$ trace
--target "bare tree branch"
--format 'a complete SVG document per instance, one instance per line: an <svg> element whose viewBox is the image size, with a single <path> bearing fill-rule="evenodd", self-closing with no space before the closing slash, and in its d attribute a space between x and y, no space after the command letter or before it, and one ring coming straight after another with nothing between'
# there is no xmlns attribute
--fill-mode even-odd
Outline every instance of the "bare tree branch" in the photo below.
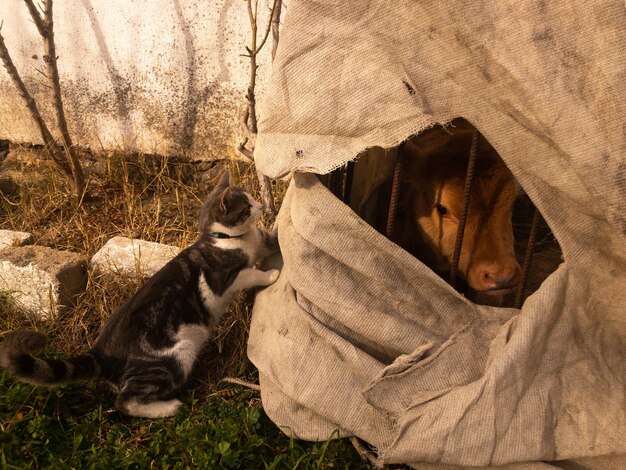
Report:
<svg viewBox="0 0 626 470"><path fill-rule="evenodd" d="M275 56L278 45L279 39L279 33L280 19L282 7L282 0L278 0L275 4L272 14L271 26L273 39L271 56L273 61Z"/></svg>
<svg viewBox="0 0 626 470"><path fill-rule="evenodd" d="M254 162L254 157L253 152L246 148L247 139L245 139L243 143L239 144L238 149L240 153L248 158L253 162Z"/></svg>
<svg viewBox="0 0 626 470"><path fill-rule="evenodd" d="M257 44L258 20L258 1L247 0L247 8L251 31L251 44L245 48L250 61L250 76L246 96L248 104L242 120L242 127L246 136L243 142L238 147L238 151L249 159L254 160L254 150L258 131L257 122L255 93L257 69L257 55L265 45L271 30L274 38L273 54L279 36L277 31L279 20L276 16L277 8L279 17L282 0L273 0L269 21L263 35L261 42ZM272 214L276 212L274 200L271 188L271 183L268 177L264 175L257 169L257 176L259 181L262 200L266 211ZM251 149L245 146L249 143L251 144Z"/></svg>
<svg viewBox="0 0 626 470"><path fill-rule="evenodd" d="M24 0L28 9L32 19L36 26L41 36L43 37L47 36L46 25L36 6L34 5L33 0Z"/></svg>
<svg viewBox="0 0 626 470"><path fill-rule="evenodd" d="M256 137L256 133L253 133L248 124L250 117L250 111L248 106L244 112L242 123L242 127L246 135L245 137L246 141L249 141L252 147L255 148Z"/></svg>
<svg viewBox="0 0 626 470"><path fill-rule="evenodd" d="M276 208L274 199L273 194L271 188L271 183L269 177L265 175L257 169L257 175L260 186L261 198L263 202L265 208L268 213L275 215L276 213Z"/></svg>
<svg viewBox="0 0 626 470"><path fill-rule="evenodd" d="M74 193L78 201L81 201L85 188L85 180L83 171L78 158L77 150L74 146L70 136L63 107L55 46L54 41L53 25L52 0L43 0L43 10L37 8L32 0L25 0L25 3L42 39L46 53L43 57L47 67L47 74L39 69L35 69L50 81L52 90L58 126L61 132L63 146L59 145L51 133L40 113L35 100L29 92L21 78L11 58L3 37L0 34L0 57L10 77L16 86L20 95L24 100L31 116L37 125L48 153L67 178L71 180L74 186Z"/></svg>
<svg viewBox="0 0 626 470"><path fill-rule="evenodd" d="M269 36L270 31L272 30L274 19L274 12L275 12L278 1L279 0L274 0L273 5L270 12L270 23L266 29L262 40L255 50L255 54L257 54L262 49L266 42Z"/></svg>
<svg viewBox="0 0 626 470"><path fill-rule="evenodd" d="M68 161L63 153L63 151L57 143L49 130L38 109L36 102L29 92L22 80L11 58L3 37L0 34L0 58L11 79L16 86L19 94L23 99L29 111L39 130L46 149L53 160L68 178L72 179L72 171Z"/></svg>
<svg viewBox="0 0 626 470"><path fill-rule="evenodd" d="M46 35L42 35L44 46L47 52L47 60L45 60L47 66L48 76L52 85L53 91L54 106L57 118L57 123L61 132L64 149L71 163L72 169L75 193L79 199L85 188L85 177L78 156L77 151L72 141L67 124L61 94L60 80L58 70L53 28L53 12L52 10L53 0L44 0L45 25ZM25 0L28 4L32 4L32 0Z"/></svg>

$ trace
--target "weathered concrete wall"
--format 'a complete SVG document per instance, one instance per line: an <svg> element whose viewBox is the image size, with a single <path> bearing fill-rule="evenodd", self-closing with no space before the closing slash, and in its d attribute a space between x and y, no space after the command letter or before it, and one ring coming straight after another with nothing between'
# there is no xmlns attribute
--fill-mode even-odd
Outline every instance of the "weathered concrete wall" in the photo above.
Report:
<svg viewBox="0 0 626 470"><path fill-rule="evenodd" d="M217 158L234 154L233 146L239 140L239 124L249 72L249 60L241 56L250 34L246 3L241 0L58 0L54 3L55 33L61 80L70 129L77 144L95 149L124 149L163 154L185 154L198 159ZM20 74L37 100L43 115L49 123L55 123L47 81L36 69L45 70L42 42L22 0L1 0L0 5L0 21L4 22L2 33ZM40 136L5 70L0 67L0 138L20 142L41 143ZM269 53L271 45L269 40L261 59L259 90L269 70ZM260 0L259 11L266 18L269 13L269 4Z"/></svg>

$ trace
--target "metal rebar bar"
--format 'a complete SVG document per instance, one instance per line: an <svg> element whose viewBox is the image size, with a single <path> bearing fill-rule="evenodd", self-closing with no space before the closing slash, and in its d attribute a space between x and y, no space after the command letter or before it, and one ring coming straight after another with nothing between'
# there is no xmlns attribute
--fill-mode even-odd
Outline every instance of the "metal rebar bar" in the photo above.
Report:
<svg viewBox="0 0 626 470"><path fill-rule="evenodd" d="M339 199L341 199L343 195L342 184L342 177L343 179L342 171L341 167L332 171L329 175L329 179L328 186L333 195Z"/></svg>
<svg viewBox="0 0 626 470"><path fill-rule="evenodd" d="M461 249L463 240L469 205L474 174L475 164L477 154L478 140L478 131L474 131L471 144L467 172L465 181L462 212L459 222L455 244L455 246L450 275L450 284L455 288L458 274L458 269L461 253Z"/></svg>
<svg viewBox="0 0 626 470"><path fill-rule="evenodd" d="M535 207L530 231L526 251L524 257L521 275L517 290L514 307L518 309L521 308L524 298L532 256L534 251L536 239L537 230L540 218L539 210Z"/></svg>
<svg viewBox="0 0 626 470"><path fill-rule="evenodd" d="M346 169L344 189L343 196L343 201L346 205L350 205L351 194L354 176L354 172L355 162L351 161L347 163Z"/></svg>
<svg viewBox="0 0 626 470"><path fill-rule="evenodd" d="M399 197L400 186L400 182L402 174L402 159L401 155L398 155L395 165L392 183L392 188L387 220L386 233L387 238L391 239L393 233Z"/></svg>

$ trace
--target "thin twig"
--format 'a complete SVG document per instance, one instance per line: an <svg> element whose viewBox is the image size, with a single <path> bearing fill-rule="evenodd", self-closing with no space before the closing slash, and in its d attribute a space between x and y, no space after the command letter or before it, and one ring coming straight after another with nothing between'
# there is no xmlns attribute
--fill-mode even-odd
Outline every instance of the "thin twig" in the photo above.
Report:
<svg viewBox="0 0 626 470"><path fill-rule="evenodd" d="M236 378L231 377L227 377L222 379L223 382L225 382L238 385L243 386L252 390L259 391L260 393L261 389L260 386L256 384L252 383Z"/></svg>
<svg viewBox="0 0 626 470"><path fill-rule="evenodd" d="M35 70L47 79L50 78L39 68L35 68Z"/></svg>

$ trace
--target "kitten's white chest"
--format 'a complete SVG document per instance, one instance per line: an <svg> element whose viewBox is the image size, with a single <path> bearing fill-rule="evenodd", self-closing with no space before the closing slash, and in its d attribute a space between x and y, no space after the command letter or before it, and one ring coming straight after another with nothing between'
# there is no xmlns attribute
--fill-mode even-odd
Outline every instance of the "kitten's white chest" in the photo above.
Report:
<svg viewBox="0 0 626 470"><path fill-rule="evenodd" d="M258 260L259 252L264 243L261 232L257 227L253 227L241 236L237 238L216 239L215 243L215 247L225 250L233 250L237 249L242 250L249 260L249 266L254 265ZM214 224L214 228L223 228L218 224Z"/></svg>

